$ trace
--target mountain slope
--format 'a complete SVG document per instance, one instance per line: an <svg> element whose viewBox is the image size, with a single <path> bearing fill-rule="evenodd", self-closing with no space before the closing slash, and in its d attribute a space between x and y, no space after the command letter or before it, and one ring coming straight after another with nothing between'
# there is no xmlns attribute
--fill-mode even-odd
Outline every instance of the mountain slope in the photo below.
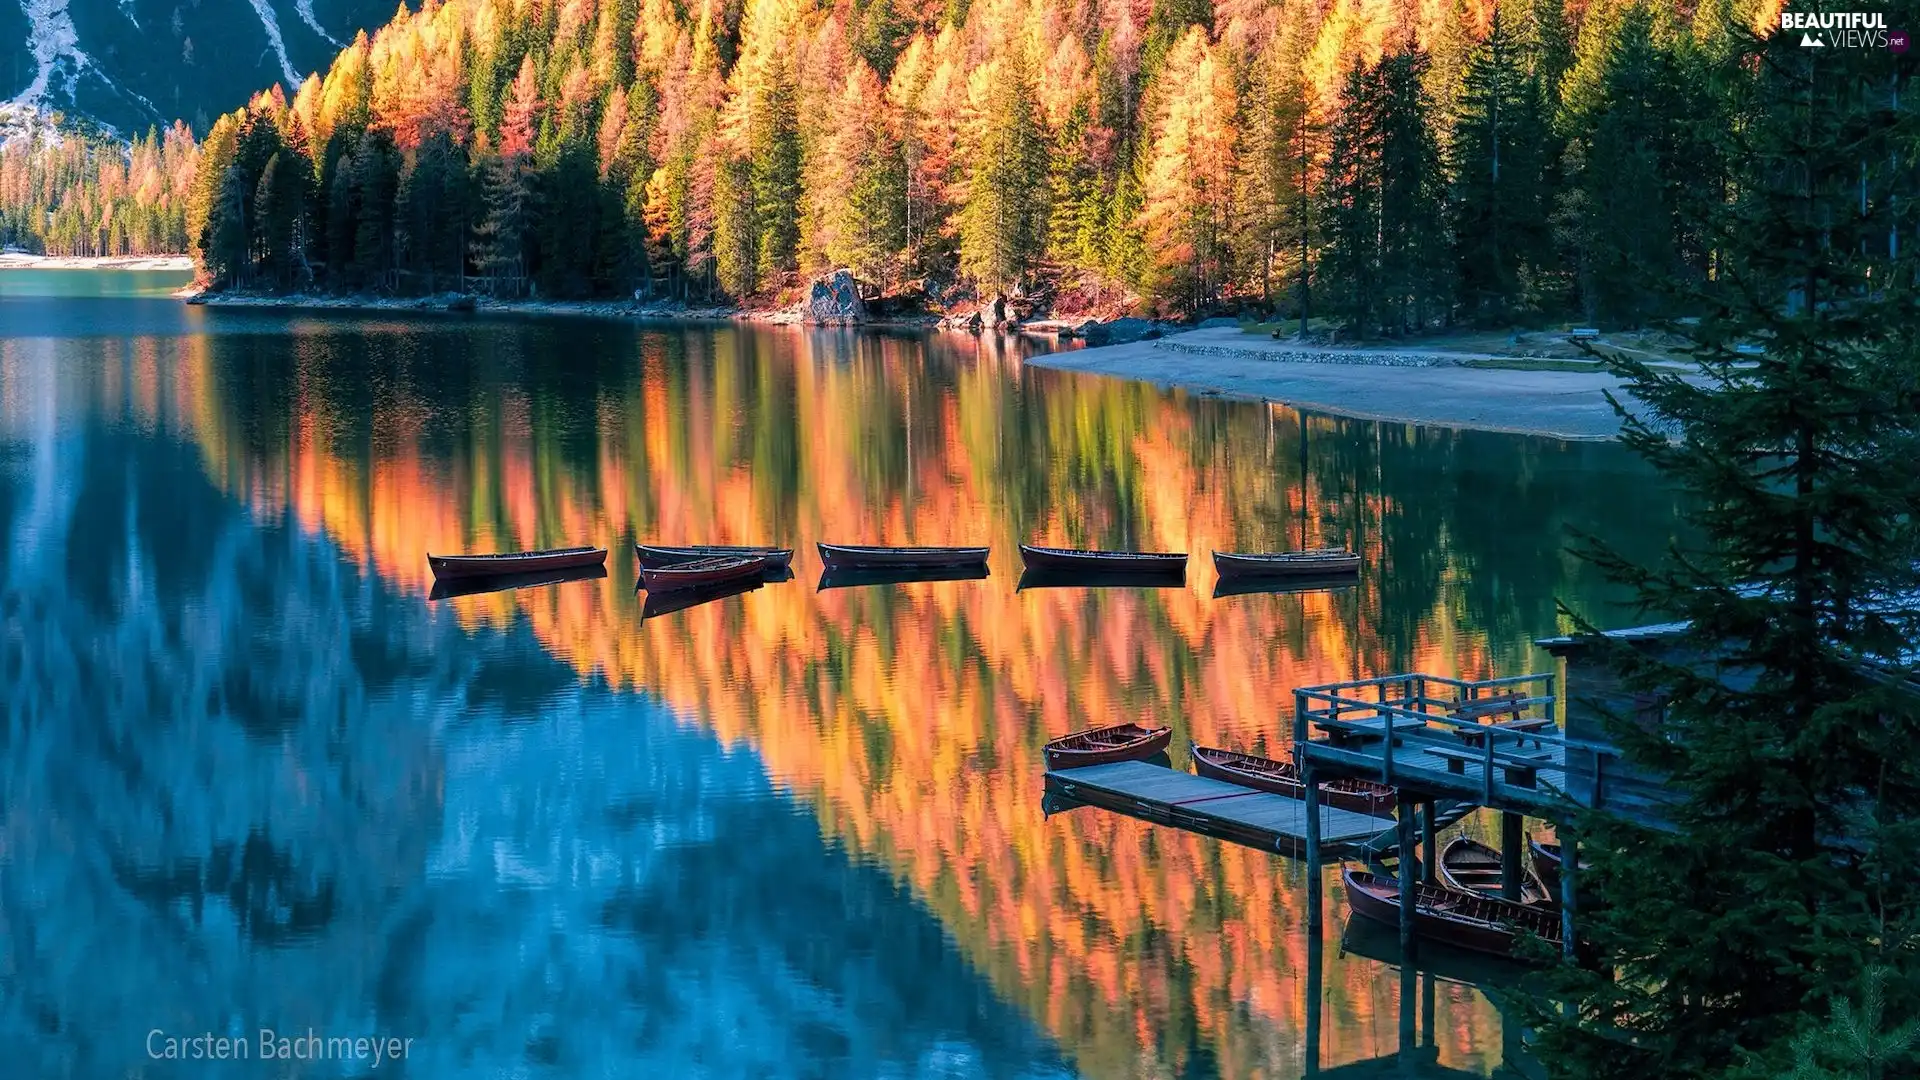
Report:
<svg viewBox="0 0 1920 1080"><path fill-rule="evenodd" d="M0 8L0 101L73 112L129 134L181 117L203 133L216 115L240 105L259 87L278 82L289 87L325 63L361 27L378 25L392 15L392 4L382 0L13 0Z"/></svg>

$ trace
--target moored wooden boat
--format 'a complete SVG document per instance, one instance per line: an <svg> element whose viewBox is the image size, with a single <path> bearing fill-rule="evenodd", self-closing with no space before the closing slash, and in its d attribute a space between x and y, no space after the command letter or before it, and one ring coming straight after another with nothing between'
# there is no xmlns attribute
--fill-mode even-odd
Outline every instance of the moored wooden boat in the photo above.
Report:
<svg viewBox="0 0 1920 1080"><path fill-rule="evenodd" d="M1437 869L1439 876L1446 885L1455 889L1501 900L1502 872L1502 857L1498 850L1466 836L1455 836L1442 849ZM1530 871L1523 863L1520 869L1521 896L1516 902L1528 905L1551 903L1552 897L1538 876Z"/></svg>
<svg viewBox="0 0 1920 1080"><path fill-rule="evenodd" d="M641 577L645 588L651 592L712 586L759 577L764 570L765 560L754 557L738 558L709 558L658 568L642 568Z"/></svg>
<svg viewBox="0 0 1920 1080"><path fill-rule="evenodd" d="M985 546L969 547L918 547L839 545L819 542L817 546L824 566L830 569L937 569L983 565L986 561L991 548Z"/></svg>
<svg viewBox="0 0 1920 1080"><path fill-rule="evenodd" d="M1490 955L1513 958L1513 948L1522 933L1529 933L1557 947L1562 940L1560 915L1548 909L1517 904L1417 881L1414 885L1413 929L1420 936ZM1344 889L1353 916L1397 928L1400 915L1400 884L1395 880L1349 867L1343 870Z"/></svg>
<svg viewBox="0 0 1920 1080"><path fill-rule="evenodd" d="M602 580L608 576L604 564L532 573L487 576L462 577L436 581L429 594L429 600L435 601L479 594L516 590L584 580Z"/></svg>
<svg viewBox="0 0 1920 1080"><path fill-rule="evenodd" d="M708 558L762 558L767 570L788 567L794 554L792 549L767 546L712 545L668 546L636 543L634 547L642 567L647 569L667 567Z"/></svg>
<svg viewBox="0 0 1920 1080"><path fill-rule="evenodd" d="M1045 748L1046 764L1051 769L1065 769L1147 758L1166 749L1170 741L1172 732L1170 727L1150 728L1131 723L1123 723L1074 733L1049 742Z"/></svg>
<svg viewBox="0 0 1920 1080"><path fill-rule="evenodd" d="M983 563L974 565L928 568L829 569L823 572L817 586L817 591L851 587L910 584L915 583L978 580L989 576L988 566Z"/></svg>
<svg viewBox="0 0 1920 1080"><path fill-rule="evenodd" d="M437 556L428 554L429 565L436 578L465 578L517 574L541 573L605 564L608 549L586 546L520 552Z"/></svg>
<svg viewBox="0 0 1920 1080"><path fill-rule="evenodd" d="M1558 842L1529 840L1529 851L1534 872L1551 895L1557 899L1561 890L1561 877L1564 855Z"/></svg>
<svg viewBox="0 0 1920 1080"><path fill-rule="evenodd" d="M1293 763L1224 749L1190 745L1195 771L1198 775L1303 800L1306 791ZM1395 803L1393 788L1363 780L1341 778L1320 784L1322 800L1328 805L1348 811L1376 816L1389 816Z"/></svg>
<svg viewBox="0 0 1920 1080"><path fill-rule="evenodd" d="M1360 568L1360 556L1344 549L1316 549L1267 553L1235 553L1215 551L1211 554L1217 571L1221 577L1270 577L1343 575L1357 573Z"/></svg>
<svg viewBox="0 0 1920 1080"><path fill-rule="evenodd" d="M1086 571L1108 573L1133 573L1156 574L1184 573L1188 556L1184 553L1172 553L1063 549L1021 544L1020 549L1024 565L1029 569L1048 571Z"/></svg>

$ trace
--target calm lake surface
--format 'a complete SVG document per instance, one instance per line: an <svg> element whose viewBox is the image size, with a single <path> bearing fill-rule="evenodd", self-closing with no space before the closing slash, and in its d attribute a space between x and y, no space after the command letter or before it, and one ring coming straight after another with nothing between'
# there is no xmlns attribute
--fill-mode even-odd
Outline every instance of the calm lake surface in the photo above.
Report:
<svg viewBox="0 0 1920 1080"><path fill-rule="evenodd" d="M992 340L755 328L203 310L165 299L166 280L0 273L0 1035L20 1076L799 1077L1289 1077L1402 1053L1407 1076L1514 1075L1520 1037L1483 989L1500 968L1453 961L1404 972L1329 889L1325 940L1309 943L1301 863L1091 809L1043 812L1041 746L1051 736L1118 719L1171 722L1180 769L1188 742L1282 750L1292 687L1406 670L1478 677L1546 669L1530 639L1556 630L1555 599L1604 618L1604 587L1563 549L1565 527L1585 527L1643 554L1665 545L1674 506L1619 447L1338 420L1023 367L1018 350ZM1360 585L1342 591L1214 598L1211 563L1198 557L1180 590L1017 590L1019 541L1196 551L1297 546L1303 536L1367 554ZM649 619L637 594L632 541L791 543L797 580ZM612 548L605 579L436 601L424 554L589 543ZM817 541L993 544L985 581L817 591ZM403 1061L259 1063L259 1029L414 1040ZM235 1066L150 1059L155 1033L242 1039L254 1060Z"/></svg>

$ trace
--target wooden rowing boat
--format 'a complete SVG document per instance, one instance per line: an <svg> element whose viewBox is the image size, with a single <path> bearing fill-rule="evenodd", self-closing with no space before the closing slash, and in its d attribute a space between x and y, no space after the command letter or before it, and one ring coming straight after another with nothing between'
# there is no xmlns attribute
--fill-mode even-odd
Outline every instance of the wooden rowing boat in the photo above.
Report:
<svg viewBox="0 0 1920 1080"><path fill-rule="evenodd" d="M1195 772L1202 776L1298 799L1305 799L1305 790L1293 763L1217 748L1190 745ZM1341 809L1374 816L1391 816L1395 803L1393 788L1363 780L1342 778L1324 782L1320 786L1322 800L1328 805Z"/></svg>
<svg viewBox="0 0 1920 1080"><path fill-rule="evenodd" d="M1451 888L1502 900L1502 856L1498 850L1466 836L1456 836L1445 845L1441 853L1437 869L1441 880ZM1517 902L1528 905L1551 903L1552 897L1538 876L1522 865L1520 869L1521 894Z"/></svg>
<svg viewBox="0 0 1920 1080"><path fill-rule="evenodd" d="M478 594L501 592L585 580L602 580L608 576L603 564L532 573L456 578L436 581L429 594L430 602Z"/></svg>
<svg viewBox="0 0 1920 1080"><path fill-rule="evenodd" d="M1021 544L1020 549L1024 565L1032 570L1160 574L1183 573L1188 556L1184 553L1135 552L1062 549Z"/></svg>
<svg viewBox="0 0 1920 1080"><path fill-rule="evenodd" d="M1149 728L1131 723L1123 723L1074 733L1047 743L1045 747L1046 762L1050 769L1065 769L1147 758L1166 749L1170 742L1172 732L1170 727Z"/></svg>
<svg viewBox="0 0 1920 1080"><path fill-rule="evenodd" d="M929 568L868 569L829 569L823 573L817 586L817 591L850 587L975 580L989 577L988 567L982 563L973 565Z"/></svg>
<svg viewBox="0 0 1920 1080"><path fill-rule="evenodd" d="M1560 914L1542 907L1531 907L1417 881L1414 885L1413 930L1420 936L1490 955L1513 958L1513 948L1522 933L1529 933L1557 947L1562 941ZM1400 884L1395 880L1348 867L1342 876L1352 916L1397 928L1400 915Z"/></svg>
<svg viewBox="0 0 1920 1080"><path fill-rule="evenodd" d="M582 546L510 553L451 555L444 556L428 555L429 564L435 578L463 578L548 572L604 564L608 553L604 548Z"/></svg>
<svg viewBox="0 0 1920 1080"><path fill-rule="evenodd" d="M817 546L824 566L829 569L934 569L983 565L986 561L991 548L985 546L971 547L905 547L838 545L821 542Z"/></svg>
<svg viewBox="0 0 1920 1080"><path fill-rule="evenodd" d="M1344 549L1316 549L1268 553L1230 553L1215 550L1212 554L1217 573L1223 577L1271 577L1344 575L1357 573L1360 568L1360 556Z"/></svg>
<svg viewBox="0 0 1920 1080"><path fill-rule="evenodd" d="M647 545L636 543L634 547L642 567L647 569L668 567L708 558L761 558L767 570L789 567L793 554L793 549L765 546L700 545L682 546Z"/></svg>
<svg viewBox="0 0 1920 1080"><path fill-rule="evenodd" d="M646 593L642 608L643 621L754 591L763 587L764 578L749 577L744 579L714 585Z"/></svg>
<svg viewBox="0 0 1920 1080"><path fill-rule="evenodd" d="M702 559L660 568L642 568L641 577L645 588L650 592L714 586L759 577L765 568L765 560L756 557Z"/></svg>
<svg viewBox="0 0 1920 1080"><path fill-rule="evenodd" d="M1561 877L1564 859L1561 847L1557 842L1529 840L1530 859L1534 872L1551 895L1557 899L1561 891Z"/></svg>

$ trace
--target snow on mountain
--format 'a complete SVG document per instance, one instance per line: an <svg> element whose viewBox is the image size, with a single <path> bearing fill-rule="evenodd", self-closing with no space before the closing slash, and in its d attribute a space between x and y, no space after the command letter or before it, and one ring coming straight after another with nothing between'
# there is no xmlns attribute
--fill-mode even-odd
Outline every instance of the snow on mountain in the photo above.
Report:
<svg viewBox="0 0 1920 1080"><path fill-rule="evenodd" d="M380 25L392 15L392 3L369 0L0 0L0 104L23 110L56 110L88 118L125 134L184 118L202 134L216 115L243 105L252 93L278 82L291 91L304 76L325 68L337 50L360 29Z"/></svg>

